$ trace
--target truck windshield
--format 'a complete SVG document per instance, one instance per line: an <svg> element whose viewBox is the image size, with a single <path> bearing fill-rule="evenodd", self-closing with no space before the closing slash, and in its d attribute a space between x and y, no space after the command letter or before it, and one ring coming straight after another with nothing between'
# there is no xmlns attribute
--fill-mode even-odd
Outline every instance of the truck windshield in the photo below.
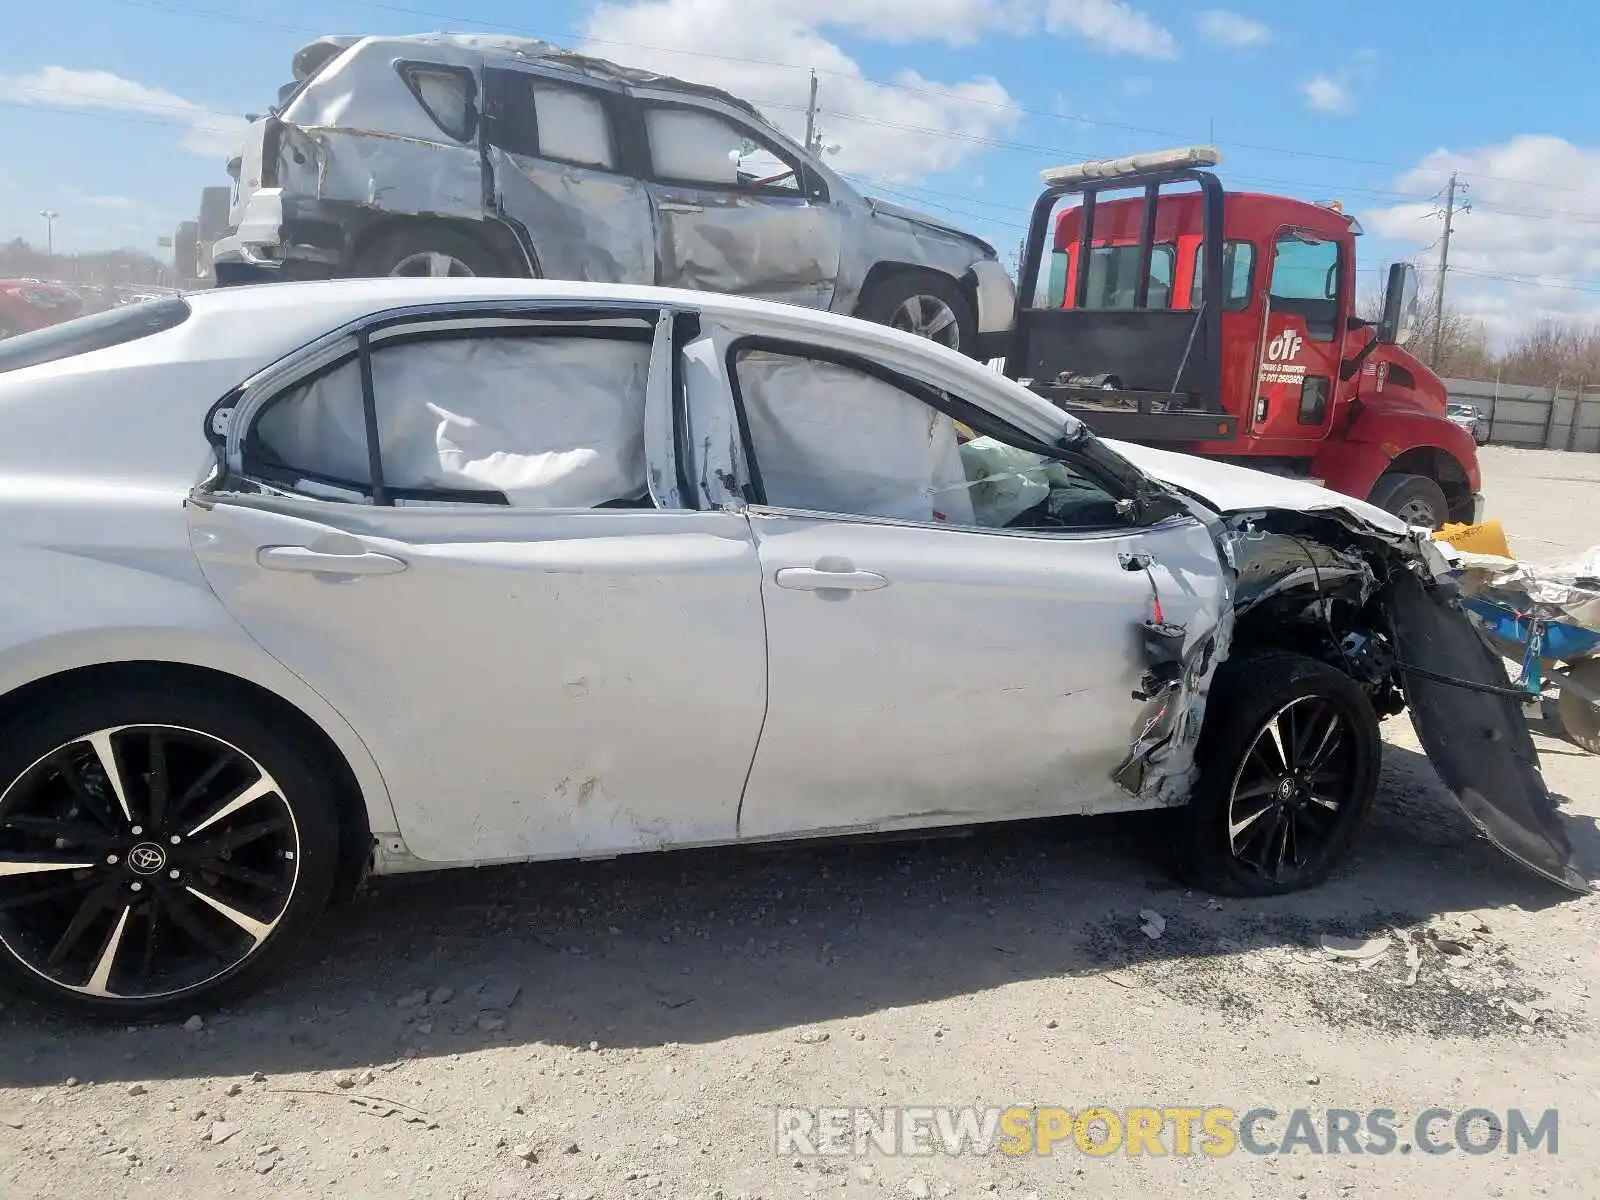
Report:
<svg viewBox="0 0 1600 1200"><path fill-rule="evenodd" d="M1090 251L1088 285L1084 308L1094 310L1131 310L1135 308L1139 271L1140 248L1137 244L1093 246ZM1171 303L1176 248L1167 244L1153 247L1147 307L1153 309L1167 309ZM1056 251L1052 257L1048 298L1049 306L1055 308L1068 305L1065 291L1072 249Z"/></svg>

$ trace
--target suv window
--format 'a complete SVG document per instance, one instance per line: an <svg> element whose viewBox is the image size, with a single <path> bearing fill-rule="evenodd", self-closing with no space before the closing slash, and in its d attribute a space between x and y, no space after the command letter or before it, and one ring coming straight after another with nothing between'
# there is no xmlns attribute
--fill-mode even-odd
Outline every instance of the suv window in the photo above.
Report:
<svg viewBox="0 0 1600 1200"><path fill-rule="evenodd" d="M1049 529L1121 524L1113 497L1066 463L973 432L903 388L857 367L760 349L739 349L735 361L738 402L751 461L747 466L765 505L818 512L888 518L972 528Z"/></svg>
<svg viewBox="0 0 1600 1200"><path fill-rule="evenodd" d="M402 64L402 77L421 105L437 125L452 138L465 141L473 134L473 116L472 97L474 85L472 75L465 70L442 66L437 67L414 64Z"/></svg>
<svg viewBox="0 0 1600 1200"><path fill-rule="evenodd" d="M648 507L643 436L650 342L611 328L604 336L580 336L565 332L461 335L379 343L370 352L383 487L401 501L488 502L531 508ZM245 473L310 495L328 495L331 488L356 501L374 493L359 363L353 355L268 402L245 443Z"/></svg>
<svg viewBox="0 0 1600 1200"><path fill-rule="evenodd" d="M187 320L191 312L188 302L180 296L174 295L115 308L0 341L0 373L48 363L123 344L174 328Z"/></svg>
<svg viewBox="0 0 1600 1200"><path fill-rule="evenodd" d="M615 167L612 131L607 112L600 95L589 89L541 81L533 83L532 90L539 156L579 165L609 170Z"/></svg>
<svg viewBox="0 0 1600 1200"><path fill-rule="evenodd" d="M1306 235L1288 233L1278 236L1270 287L1272 311L1294 313L1305 318L1310 338L1324 341L1333 339L1338 314L1339 248L1336 241L1308 240Z"/></svg>
<svg viewBox="0 0 1600 1200"><path fill-rule="evenodd" d="M654 175L661 180L721 188L798 193L801 189L800 165L748 130L712 112L682 107L657 106L646 109L645 118Z"/></svg>

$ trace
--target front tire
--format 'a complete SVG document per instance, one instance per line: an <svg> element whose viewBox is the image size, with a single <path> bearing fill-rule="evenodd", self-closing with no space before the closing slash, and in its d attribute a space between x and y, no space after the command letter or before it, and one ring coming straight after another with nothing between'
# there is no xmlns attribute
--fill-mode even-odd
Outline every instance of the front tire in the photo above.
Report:
<svg viewBox="0 0 1600 1200"><path fill-rule="evenodd" d="M955 282L947 277L923 272L903 272L882 278L865 288L858 302L856 315L863 319L913 333L971 356L977 353L976 320L971 306Z"/></svg>
<svg viewBox="0 0 1600 1200"><path fill-rule="evenodd" d="M1299 654L1269 650L1230 660L1220 667L1210 695L1198 758L1201 773L1186 807L1178 812L1177 869L1184 880L1217 894L1244 897L1283 895L1319 884L1345 859L1376 795L1381 759L1381 740L1376 714L1362 689L1343 672Z"/></svg>
<svg viewBox="0 0 1600 1200"><path fill-rule="evenodd" d="M1382 476L1374 486L1368 502L1399 517L1410 525L1421 526L1431 530L1441 528L1449 519L1449 502L1441 486L1435 481L1425 476L1402 473L1393 473Z"/></svg>
<svg viewBox="0 0 1600 1200"><path fill-rule="evenodd" d="M322 772L269 719L230 693L144 684L80 692L24 715L0 730L0 981L54 1012L127 1023L189 1015L260 985L280 971L328 900L337 870L337 809Z"/></svg>

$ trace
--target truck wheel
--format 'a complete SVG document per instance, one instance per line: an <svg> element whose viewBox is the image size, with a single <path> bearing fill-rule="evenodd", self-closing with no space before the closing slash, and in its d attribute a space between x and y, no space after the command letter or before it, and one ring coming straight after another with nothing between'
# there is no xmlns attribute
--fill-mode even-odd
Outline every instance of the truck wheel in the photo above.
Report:
<svg viewBox="0 0 1600 1200"><path fill-rule="evenodd" d="M976 349L976 321L970 305L954 281L942 276L919 272L904 272L880 279L866 288L859 299L855 315L863 319L922 336L950 348L971 355Z"/></svg>
<svg viewBox="0 0 1600 1200"><path fill-rule="evenodd" d="M453 229L425 227L402 227L379 237L356 255L353 274L359 277L516 277L521 273L507 270L487 248L473 238Z"/></svg>
<svg viewBox="0 0 1600 1200"><path fill-rule="evenodd" d="M1600 754L1600 709L1573 692L1561 690L1557 702L1557 715L1568 738L1583 749L1593 754ZM1574 663L1567 673L1573 680L1593 691L1600 692L1600 657Z"/></svg>
<svg viewBox="0 0 1600 1200"><path fill-rule="evenodd" d="M1174 845L1178 874L1190 883L1221 895L1260 897L1286 894L1321 883L1345 858L1372 805L1378 784L1382 745L1376 714L1361 687L1343 672L1305 656L1281 651L1260 651L1225 661L1219 668L1209 699L1198 754L1200 773L1187 805L1174 814L1180 826Z"/></svg>
<svg viewBox="0 0 1600 1200"><path fill-rule="evenodd" d="M1370 503L1399 517L1410 525L1438 530L1449 518L1449 504L1444 492L1438 483L1425 476L1403 473L1391 473L1380 477L1368 499Z"/></svg>

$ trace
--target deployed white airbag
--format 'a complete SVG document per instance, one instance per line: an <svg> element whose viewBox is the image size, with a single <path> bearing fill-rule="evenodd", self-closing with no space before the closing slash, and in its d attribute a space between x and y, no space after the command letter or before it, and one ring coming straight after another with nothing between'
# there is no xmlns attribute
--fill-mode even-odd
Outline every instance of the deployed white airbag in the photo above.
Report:
<svg viewBox="0 0 1600 1200"><path fill-rule="evenodd" d="M738 163L733 156L741 147L741 139L734 128L713 115L684 109L654 108L646 111L647 128L653 164L657 175L666 179L706 183L732 187L738 183Z"/></svg>
<svg viewBox="0 0 1600 1200"><path fill-rule="evenodd" d="M592 507L608 501L640 497L646 489L643 431L649 344L605 338L543 337L458 338L380 346L373 351L374 394L385 483L392 488L500 491L513 506L536 508ZM370 484L359 372L353 361L303 387L267 409L256 427L262 444L290 468L334 479Z"/></svg>
<svg viewBox="0 0 1600 1200"><path fill-rule="evenodd" d="M769 505L825 512L973 525L973 509L952 419L896 387L849 367L758 351L738 357L738 382L755 457Z"/></svg>
<svg viewBox="0 0 1600 1200"><path fill-rule="evenodd" d="M574 88L540 84L533 87L539 151L543 156L579 164L609 168L613 165L610 135L605 111L598 97Z"/></svg>

